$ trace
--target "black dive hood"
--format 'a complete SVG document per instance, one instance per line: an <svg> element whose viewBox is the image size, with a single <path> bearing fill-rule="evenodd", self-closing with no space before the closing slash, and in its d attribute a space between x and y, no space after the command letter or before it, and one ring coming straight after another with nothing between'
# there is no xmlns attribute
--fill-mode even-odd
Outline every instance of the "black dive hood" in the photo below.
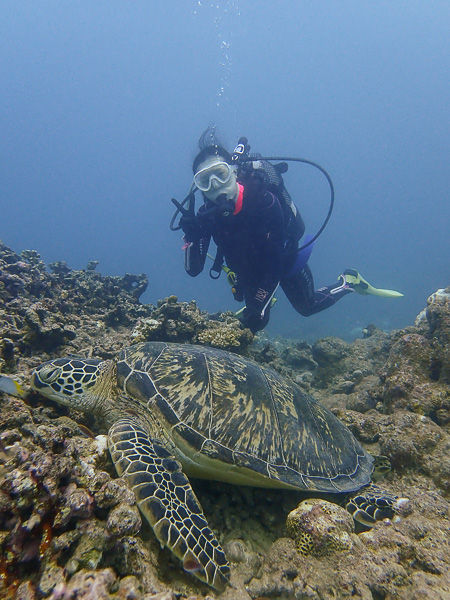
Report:
<svg viewBox="0 0 450 600"><path fill-rule="evenodd" d="M314 243L324 230L331 216L334 206L334 186L331 178L325 169L318 164L310 160L302 158L270 156L269 157L249 156L248 153L250 147L246 138L241 138L232 155L232 164L241 165L244 163L264 161L280 163L274 166L280 174L285 173L288 169L288 163L291 162L307 164L319 170L325 177L329 185L330 191L330 198L328 212L321 226L315 235L299 248L299 252ZM195 193L199 190L193 183L188 194L184 200L180 203L172 197L171 201L175 205L176 209L170 223L170 230L177 231L181 229L180 225L175 225L175 221L179 215L195 215Z"/></svg>

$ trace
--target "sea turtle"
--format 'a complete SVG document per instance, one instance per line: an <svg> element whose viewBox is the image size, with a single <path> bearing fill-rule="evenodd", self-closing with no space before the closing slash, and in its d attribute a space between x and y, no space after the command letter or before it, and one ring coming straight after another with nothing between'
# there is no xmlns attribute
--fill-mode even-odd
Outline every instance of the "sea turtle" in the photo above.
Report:
<svg viewBox="0 0 450 600"><path fill-rule="evenodd" d="M32 387L46 397L73 408L95 414L108 428L109 450L119 476L123 477L135 494L138 506L149 522L162 546L166 546L182 561L184 569L218 590L224 589L229 579L230 569L225 554L209 526L187 476L225 481L233 484L343 494L353 518L369 524L394 513L397 498L383 492L371 484L374 460L336 417L292 382L273 371L243 357L210 347L151 342L125 347L116 360L61 358L41 364L32 375Z"/></svg>

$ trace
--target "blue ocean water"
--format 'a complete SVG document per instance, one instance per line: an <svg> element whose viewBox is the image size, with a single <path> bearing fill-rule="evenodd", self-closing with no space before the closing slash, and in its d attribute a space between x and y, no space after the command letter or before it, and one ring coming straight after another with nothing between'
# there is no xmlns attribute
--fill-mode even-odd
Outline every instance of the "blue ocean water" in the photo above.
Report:
<svg viewBox="0 0 450 600"><path fill-rule="evenodd" d="M211 311L236 308L224 277L214 283L206 273L193 280L184 273L181 235L168 230L173 208L169 198L183 199L191 183L191 166L200 134L211 123L217 124L225 144L231 149L241 135L247 136L254 150L265 154L303 157L318 162L330 173L336 187L336 205L332 220L316 244L310 262L317 287L334 282L344 268L357 268L374 286L397 289L406 295L400 301L351 295L326 312L306 319L297 314L279 292L268 329L269 334L310 339L336 334L350 340L371 322L386 330L411 324L431 293L449 284L449 176L450 6L446 0L425 1L291 0L281 3L265 0L134 2L80 0L75 3L52 0L16 2L5 0L0 5L0 89L2 157L0 161L0 238L15 250L36 249L46 263L64 259L72 268L83 269L90 260L100 260L98 270L104 274L147 273L151 284L142 301L155 303L158 299L175 293L182 301L195 299L201 308ZM321 175L309 167L292 165L284 180L306 221L309 234L318 230L328 208L328 186Z"/></svg>

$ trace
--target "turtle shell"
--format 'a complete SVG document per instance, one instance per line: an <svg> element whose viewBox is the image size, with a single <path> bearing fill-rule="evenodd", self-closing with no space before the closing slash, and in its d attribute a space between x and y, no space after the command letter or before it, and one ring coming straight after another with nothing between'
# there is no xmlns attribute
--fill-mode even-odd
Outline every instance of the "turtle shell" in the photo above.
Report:
<svg viewBox="0 0 450 600"><path fill-rule="evenodd" d="M243 357L210 347L149 342L125 348L119 355L117 367L117 383L140 406L155 415L177 447L181 441L191 456L199 456L205 460L205 464L214 464L223 475L210 478L233 481L230 472L248 473L250 485L273 487L287 487L310 491L347 492L356 490L369 483L373 467L373 459L363 448L351 433L332 413L293 383L277 373Z"/></svg>

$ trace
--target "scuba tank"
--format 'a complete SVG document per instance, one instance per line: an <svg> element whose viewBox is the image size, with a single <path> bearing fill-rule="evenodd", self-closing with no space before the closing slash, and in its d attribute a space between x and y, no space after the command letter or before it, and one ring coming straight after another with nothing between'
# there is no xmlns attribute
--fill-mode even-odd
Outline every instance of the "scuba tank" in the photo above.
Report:
<svg viewBox="0 0 450 600"><path fill-rule="evenodd" d="M266 189L277 197L283 210L289 246L296 249L299 241L305 233L305 225L300 213L285 186L282 175L288 171L288 166L287 162L282 162L274 165L260 154L254 153L250 154L250 146L246 137L241 137L232 155L232 161L238 165L237 177L240 182L245 186L246 179L250 177L259 177L262 183Z"/></svg>
<svg viewBox="0 0 450 600"><path fill-rule="evenodd" d="M321 165L307 159L292 157L263 157L259 154L250 154L250 146L246 137L241 137L232 155L232 162L238 165L238 169L254 170L266 178L268 190L275 194L280 201L285 215L288 237L292 244L298 244L305 231L305 226L302 218L297 208L285 186L282 175L288 171L288 162L296 162L310 165L319 170L326 178L330 188L330 199L329 208L325 219L316 234L308 237L307 241L299 248L299 252L311 246L324 230L331 216L334 206L334 186L330 176ZM273 165L271 161L282 161Z"/></svg>

